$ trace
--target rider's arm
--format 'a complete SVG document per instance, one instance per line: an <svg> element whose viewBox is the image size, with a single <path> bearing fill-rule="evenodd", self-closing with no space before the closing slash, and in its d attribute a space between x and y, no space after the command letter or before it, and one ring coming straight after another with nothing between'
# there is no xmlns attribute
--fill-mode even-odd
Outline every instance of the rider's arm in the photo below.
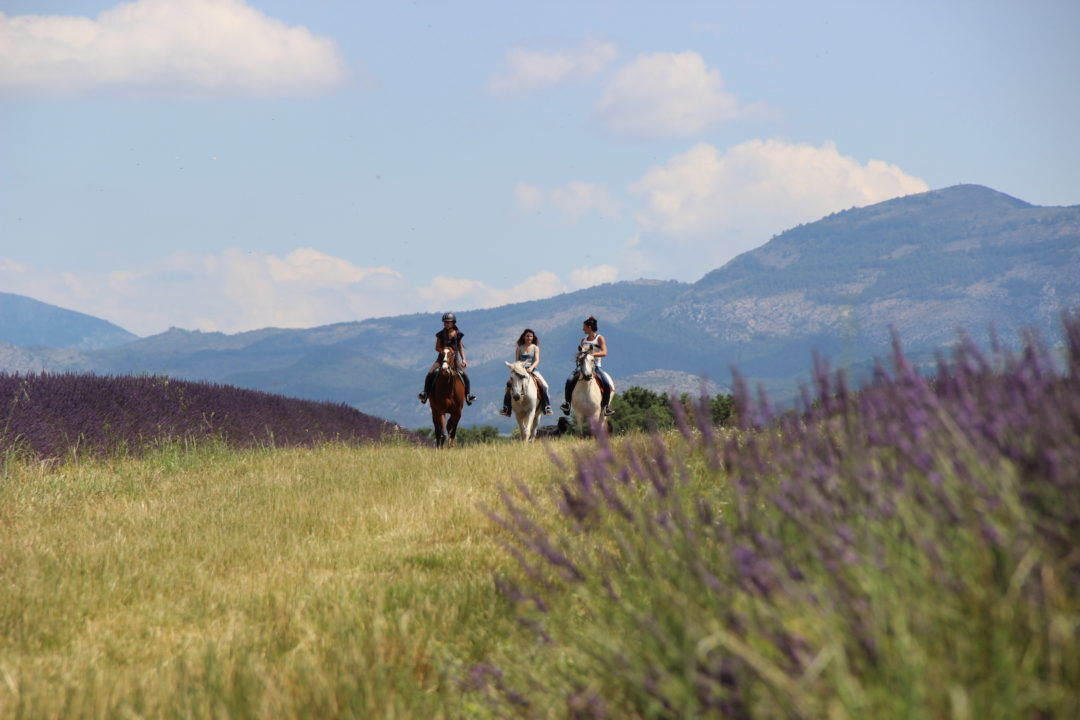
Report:
<svg viewBox="0 0 1080 720"><path fill-rule="evenodd" d="M541 355L539 345L534 344L534 361L530 369L530 372L535 372L540 363Z"/></svg>
<svg viewBox="0 0 1080 720"><path fill-rule="evenodd" d="M606 357L607 353L607 347L605 338L601 335L597 335L597 349L592 353L594 358Z"/></svg>
<svg viewBox="0 0 1080 720"><path fill-rule="evenodd" d="M436 335L436 339L435 348L436 353L441 353L443 349L441 337L438 335Z"/></svg>

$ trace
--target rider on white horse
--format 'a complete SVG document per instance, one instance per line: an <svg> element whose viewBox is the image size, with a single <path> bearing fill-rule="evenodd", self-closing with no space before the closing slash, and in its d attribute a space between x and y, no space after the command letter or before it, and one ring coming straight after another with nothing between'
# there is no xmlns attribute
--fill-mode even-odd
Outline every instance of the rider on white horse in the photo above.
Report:
<svg viewBox="0 0 1080 720"><path fill-rule="evenodd" d="M549 397L548 383L537 370L540 362L540 355L539 340L533 330L526 328L517 341L515 351L515 359L522 362L531 375L536 379L539 391L541 406L545 415L552 414ZM508 380L500 414L506 416L511 414L510 382Z"/></svg>
<svg viewBox="0 0 1080 720"><path fill-rule="evenodd" d="M465 356L465 349L462 343L464 335L457 327L455 313L447 312L442 317L443 329L436 334L435 351L439 354L425 378L424 389L418 396L421 403L426 403L429 396L433 390L434 382L441 360L441 353L446 346L454 349L456 370L462 379L465 387L466 403L471 405L475 398L470 391L470 380L465 370L467 363Z"/></svg>
<svg viewBox="0 0 1080 720"><path fill-rule="evenodd" d="M598 324L596 318L591 316L584 321L582 330L586 335L579 344L579 348L589 351L594 359L597 377L600 381L602 394L601 407L603 415L609 416L615 413L608 407L613 387L613 380L601 367L601 359L607 355L607 348L606 339L597 332ZM577 366L567 379L565 385L565 401L561 406L564 415L569 415L571 411L571 402L575 385L578 379L578 371Z"/></svg>

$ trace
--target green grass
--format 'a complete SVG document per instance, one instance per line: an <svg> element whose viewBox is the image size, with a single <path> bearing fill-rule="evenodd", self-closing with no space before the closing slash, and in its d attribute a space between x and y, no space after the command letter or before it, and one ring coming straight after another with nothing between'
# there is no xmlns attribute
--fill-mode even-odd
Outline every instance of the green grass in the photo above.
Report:
<svg viewBox="0 0 1080 720"><path fill-rule="evenodd" d="M694 707L696 664L719 655L748 667L745 698L755 717L1013 717L1013 708L1044 709L1024 717L1073 717L1080 658L1072 641L1079 626L1072 563L1021 551L1018 564L983 550L968 529L936 526L928 515L911 521L942 549L942 560L930 565L914 546L894 542L895 525L870 522L858 532L881 544L886 562L849 567L845 575L867 600L880 661L868 666L854 653L848 606L781 596L774 604L738 589L726 545L710 538L657 534L651 523L675 505L656 504L648 483L620 486L620 494L641 520L627 525L611 512L584 528L558 519L556 486L570 477L547 458L594 450L592 442L564 439L549 445L481 444L443 452L401 444L236 451L219 445L162 447L143 456L44 464L13 457L0 464L0 718L401 718L588 717L590 698L601 698L610 717L693 717L679 709L661 708L642 686L651 673L685 709ZM494 576L522 578L522 570L502 546L512 538L480 509L504 510L499 491L520 480L538 501L528 512L586 572L585 582L547 584L543 622L552 640L541 643L495 586ZM664 502L684 504L688 515L703 498L723 512L731 497L726 479L676 434L665 436L672 460L691 482ZM797 632L814 659L805 673L789 680L764 631ZM797 549L812 544L763 503L755 506L755 527ZM807 586L815 597L828 598L835 578L810 563ZM727 576L715 592L697 581L694 569L701 563ZM476 665L504 674L471 692L465 682ZM987 467L1002 488L1012 487L1013 474ZM652 439L629 437L644 462ZM514 693L532 702L527 714L514 702ZM729 615L751 630L731 633ZM1024 538L1020 523L1002 527Z"/></svg>
<svg viewBox="0 0 1080 720"><path fill-rule="evenodd" d="M550 483L555 470L541 444L530 446L481 445L443 453L404 445L241 451L217 447L160 449L140 459L126 457L52 465L13 460L0 468L0 717L356 717L429 718L485 715L459 688L469 664L508 650L521 632L492 583L493 570L509 561L497 543L498 530L479 508L498 505L498 489L517 477L536 488ZM556 445L565 454L581 444L570 440Z"/></svg>

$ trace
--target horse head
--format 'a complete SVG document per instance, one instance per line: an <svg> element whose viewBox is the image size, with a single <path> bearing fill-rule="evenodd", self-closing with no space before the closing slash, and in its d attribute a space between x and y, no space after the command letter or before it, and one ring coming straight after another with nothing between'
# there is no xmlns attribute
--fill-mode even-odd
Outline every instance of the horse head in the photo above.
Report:
<svg viewBox="0 0 1080 720"><path fill-rule="evenodd" d="M595 370L595 360L589 348L583 346L578 348L577 363L578 371L582 378L588 380L593 377Z"/></svg>
<svg viewBox="0 0 1080 720"><path fill-rule="evenodd" d="M444 374L452 374L455 369L455 352L453 348L449 347L444 347L441 352L439 371Z"/></svg>
<svg viewBox="0 0 1080 720"><path fill-rule="evenodd" d="M510 370L511 395L513 400L518 400L526 394L528 385L526 384L531 381L530 375L524 364L520 360L512 363L504 361Z"/></svg>

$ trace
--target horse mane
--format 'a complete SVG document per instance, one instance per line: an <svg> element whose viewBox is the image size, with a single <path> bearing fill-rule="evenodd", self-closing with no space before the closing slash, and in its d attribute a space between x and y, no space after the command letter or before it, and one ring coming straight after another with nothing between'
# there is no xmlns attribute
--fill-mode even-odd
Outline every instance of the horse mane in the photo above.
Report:
<svg viewBox="0 0 1080 720"><path fill-rule="evenodd" d="M523 361L518 360L509 365L512 372L519 375L526 376L528 375L528 371L524 365Z"/></svg>

